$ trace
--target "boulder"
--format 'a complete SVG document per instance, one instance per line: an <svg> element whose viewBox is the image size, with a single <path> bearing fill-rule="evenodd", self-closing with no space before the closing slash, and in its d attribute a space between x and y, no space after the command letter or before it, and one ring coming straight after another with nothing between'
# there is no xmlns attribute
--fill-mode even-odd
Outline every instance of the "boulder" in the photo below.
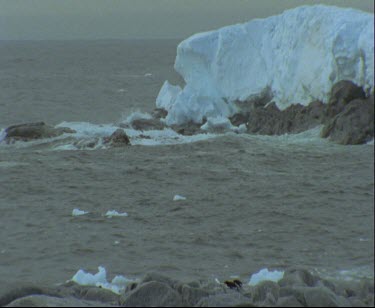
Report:
<svg viewBox="0 0 375 308"><path fill-rule="evenodd" d="M151 281L142 284L132 291L126 293L120 301L121 306L128 307L153 307L157 306L168 307L179 307L184 306L183 303L182 296L168 285L164 283L155 281Z"/></svg>
<svg viewBox="0 0 375 308"><path fill-rule="evenodd" d="M108 304L95 301L90 301L73 298L61 298L44 295L32 295L20 298L13 301L5 307L108 307Z"/></svg>
<svg viewBox="0 0 375 308"><path fill-rule="evenodd" d="M207 297L211 294L209 292L199 288L191 287L187 285L183 285L180 292L182 296L183 301L189 305L189 306L193 306L197 304L202 298Z"/></svg>
<svg viewBox="0 0 375 308"><path fill-rule="evenodd" d="M39 139L55 137L59 136L65 133L75 133L75 131L69 128L64 127L60 127L56 128L52 126L48 125L43 122L38 122L34 123L30 123L15 125L9 127L5 129L6 136L5 137L5 141L8 143L15 141L29 141Z"/></svg>
<svg viewBox="0 0 375 308"><path fill-rule="evenodd" d="M334 118L328 120L322 131L321 135L324 139L329 137L330 140L340 144L362 144L374 139L374 95L366 99L356 99L345 105L341 113L337 114Z"/></svg>
<svg viewBox="0 0 375 308"><path fill-rule="evenodd" d="M256 303L262 303L266 301L267 300L276 303L277 300L279 296L279 290L280 288L278 284L272 281L263 281L251 288L250 294L252 301Z"/></svg>
<svg viewBox="0 0 375 308"><path fill-rule="evenodd" d="M155 108L152 112L152 114L153 118L157 119L166 118L166 117L168 114L168 113L165 109L161 108Z"/></svg>
<svg viewBox="0 0 375 308"><path fill-rule="evenodd" d="M285 297L281 297L277 300L276 307L303 307L303 305L293 296L287 296Z"/></svg>
<svg viewBox="0 0 375 308"><path fill-rule="evenodd" d="M32 285L25 285L23 286L8 286L4 291L3 287L0 294L0 307L6 306L7 305L16 299L30 295L37 294L41 295L42 294L47 294L51 292L45 288Z"/></svg>
<svg viewBox="0 0 375 308"><path fill-rule="evenodd" d="M103 143L109 145L116 147L127 146L125 145L130 145L130 141L128 136L127 135L124 130L119 128L120 129L118 129L108 137L104 137L103 139Z"/></svg>
<svg viewBox="0 0 375 308"><path fill-rule="evenodd" d="M321 287L313 287L307 288L304 292L304 296L307 307L349 307L351 306L350 302L343 297L342 296L338 296L331 291L327 288Z"/></svg>
<svg viewBox="0 0 375 308"><path fill-rule="evenodd" d="M355 99L363 99L366 97L365 93L362 88L355 85L352 81L346 80L342 80L333 85L331 91L330 96L325 113L325 120L329 120L331 119L344 110L345 106L350 102Z"/></svg>
<svg viewBox="0 0 375 308"><path fill-rule="evenodd" d="M137 130L143 130L141 131L148 130L163 130L166 126L165 124L158 119L152 118L150 119L136 119L131 122L132 129L133 128Z"/></svg>

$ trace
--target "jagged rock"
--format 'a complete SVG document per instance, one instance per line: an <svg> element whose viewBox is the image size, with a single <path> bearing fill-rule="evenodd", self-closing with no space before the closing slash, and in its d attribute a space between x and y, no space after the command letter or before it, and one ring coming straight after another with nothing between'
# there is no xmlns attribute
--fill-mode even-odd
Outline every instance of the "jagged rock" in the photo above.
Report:
<svg viewBox="0 0 375 308"><path fill-rule="evenodd" d="M347 104L355 99L365 99L366 96L365 93L361 87L359 87L352 82L347 80L342 80L333 85L325 114L325 119L328 120L334 117L341 112L342 112Z"/></svg>
<svg viewBox="0 0 375 308"><path fill-rule="evenodd" d="M111 134L111 136L103 138L103 142L104 144L108 144L115 147L130 145L130 141L128 136L127 135L124 130L119 128L115 132Z"/></svg>
<svg viewBox="0 0 375 308"><path fill-rule="evenodd" d="M136 119L131 122L132 129L133 128L137 130L163 130L166 126L165 124L158 119L150 118L152 119Z"/></svg>
<svg viewBox="0 0 375 308"><path fill-rule="evenodd" d="M61 298L44 295L31 295L17 299L10 303L7 307L108 307L108 304L95 301L82 300L74 298Z"/></svg>
<svg viewBox="0 0 375 308"><path fill-rule="evenodd" d="M329 137L330 140L340 144L362 144L367 142L374 138L374 95L366 99L356 99L345 105L341 113L337 114L333 119L327 121L327 123L323 129L321 135L324 138Z"/></svg>
<svg viewBox="0 0 375 308"><path fill-rule="evenodd" d="M157 119L166 118L166 117L168 114L168 113L165 109L161 108L155 108L152 112L152 114L153 118Z"/></svg>
<svg viewBox="0 0 375 308"><path fill-rule="evenodd" d="M9 127L5 129L6 134L5 139L6 142L9 143L13 141L29 141L37 139L56 137L61 135L64 133L75 133L75 131L69 128L63 127L56 128L52 126L48 125L43 122L37 122L35 123L30 123L15 125Z"/></svg>
<svg viewBox="0 0 375 308"><path fill-rule="evenodd" d="M120 302L121 306L128 307L153 307L157 306L162 307L179 307L184 306L182 296L168 285L167 284L155 281L151 281L142 284L132 291L124 295Z"/></svg>
<svg viewBox="0 0 375 308"><path fill-rule="evenodd" d="M184 125L174 125L170 127L179 134L187 136L195 135L196 134L204 132L199 128L205 123L201 123L199 124L190 122Z"/></svg>
<svg viewBox="0 0 375 308"><path fill-rule="evenodd" d="M236 291L231 292L223 294L217 294L202 298L195 306L196 307L230 307L234 306L243 307L252 307L252 303L250 298L246 297L240 293Z"/></svg>

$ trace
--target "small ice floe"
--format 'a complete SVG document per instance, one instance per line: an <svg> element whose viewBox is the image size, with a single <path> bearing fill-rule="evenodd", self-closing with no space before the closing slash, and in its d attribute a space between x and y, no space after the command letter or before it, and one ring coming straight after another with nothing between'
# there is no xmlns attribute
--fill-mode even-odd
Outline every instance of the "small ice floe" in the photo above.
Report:
<svg viewBox="0 0 375 308"><path fill-rule="evenodd" d="M115 276L110 283L108 282L106 276L106 269L100 265L98 268L98 273L95 274L87 273L81 269L75 274L71 280L76 283L83 286L94 286L103 288L112 291L113 293L120 294L124 292L126 287L128 283L134 281L122 276Z"/></svg>
<svg viewBox="0 0 375 308"><path fill-rule="evenodd" d="M181 195L176 195L173 197L173 201L181 201L186 200L186 197L185 197Z"/></svg>
<svg viewBox="0 0 375 308"><path fill-rule="evenodd" d="M266 268L267 269L261 269L259 272L252 275L248 284L251 286L254 286L263 281L270 281L277 282L282 279L284 275L284 271L280 271L274 270L276 271L270 271Z"/></svg>
<svg viewBox="0 0 375 308"><path fill-rule="evenodd" d="M81 210L77 209L73 209L72 214L72 216L81 216L87 214L88 214L88 212Z"/></svg>
<svg viewBox="0 0 375 308"><path fill-rule="evenodd" d="M115 210L110 210L109 212L108 210L104 216L109 217L107 218L118 217L126 217L129 215L126 212L122 213L120 213Z"/></svg>

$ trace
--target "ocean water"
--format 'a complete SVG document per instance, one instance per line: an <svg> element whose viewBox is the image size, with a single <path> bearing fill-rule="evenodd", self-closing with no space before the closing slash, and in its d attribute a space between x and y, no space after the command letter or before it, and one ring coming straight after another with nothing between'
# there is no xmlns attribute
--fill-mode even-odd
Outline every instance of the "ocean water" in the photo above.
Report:
<svg viewBox="0 0 375 308"><path fill-rule="evenodd" d="M149 112L153 110L158 92L165 80L182 85L184 81L172 70L178 41L170 40L102 41L4 41L0 42L0 131L9 125L37 121L74 128L78 132L71 138L64 137L27 143L0 144L0 285L24 282L55 284L71 279L80 268L95 273L99 265L104 266L111 276L119 274L129 277L138 277L149 271L158 271L179 279L217 278L221 280L237 275L246 280L251 274L264 267L282 269L289 266L303 266L328 277L349 278L374 277L374 145L340 146L319 138L319 128L300 134L275 137L228 133L182 137L170 130L145 132L149 139L139 138L140 132L128 131L133 147L78 149L72 143L80 138L102 137L111 133L134 112ZM104 215L113 210L129 215L109 218ZM88 211L86 215L72 216L73 209ZM187 199L174 201L176 195Z"/></svg>

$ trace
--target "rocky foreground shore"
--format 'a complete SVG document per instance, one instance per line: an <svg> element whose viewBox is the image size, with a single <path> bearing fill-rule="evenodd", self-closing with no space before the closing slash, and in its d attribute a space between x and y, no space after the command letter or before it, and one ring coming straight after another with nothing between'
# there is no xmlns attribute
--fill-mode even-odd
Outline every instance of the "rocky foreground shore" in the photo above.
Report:
<svg viewBox="0 0 375 308"><path fill-rule="evenodd" d="M59 306L63 307L107 306L142 307L160 306L169 307L250 307L265 306L288 307L360 307L367 306L372 307L374 303L374 280L350 281L329 281L300 268L289 268L284 274L283 278L277 282L263 281L253 287L244 282L241 287L215 281L197 281L186 283L155 273L146 274L141 280L129 283L125 291L121 294L117 294L105 289L95 287L81 286L71 281L56 287L22 286L1 288L0 299L0 306L13 307L42 307Z"/></svg>

